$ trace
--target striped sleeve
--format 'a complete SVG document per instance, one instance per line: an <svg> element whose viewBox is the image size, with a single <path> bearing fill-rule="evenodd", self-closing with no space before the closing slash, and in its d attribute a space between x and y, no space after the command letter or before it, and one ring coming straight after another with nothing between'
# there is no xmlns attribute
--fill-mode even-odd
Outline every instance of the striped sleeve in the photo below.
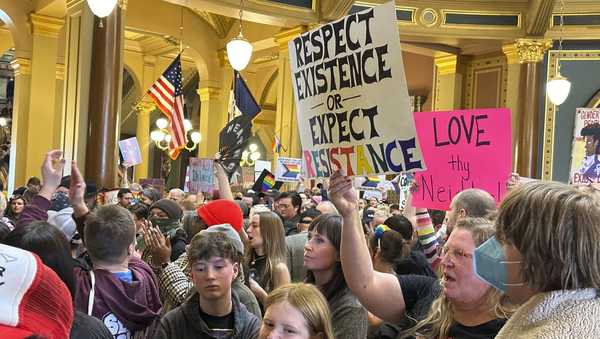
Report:
<svg viewBox="0 0 600 339"><path fill-rule="evenodd" d="M419 241L423 248L424 253L428 261L435 271L441 260L438 254L438 249L439 245L433 225L427 209L416 209L416 228Z"/></svg>

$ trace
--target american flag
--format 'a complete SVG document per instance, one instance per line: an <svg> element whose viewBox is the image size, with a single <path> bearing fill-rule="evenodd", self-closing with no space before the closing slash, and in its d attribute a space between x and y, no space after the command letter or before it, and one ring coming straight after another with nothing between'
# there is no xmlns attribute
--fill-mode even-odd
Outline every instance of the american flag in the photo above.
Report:
<svg viewBox="0 0 600 339"><path fill-rule="evenodd" d="M174 160L177 158L181 150L186 145L186 132L184 126L184 104L181 67L180 56L178 55L168 68L161 76L151 87L148 92L150 96L156 104L169 120L169 128L171 139L169 146L169 156Z"/></svg>

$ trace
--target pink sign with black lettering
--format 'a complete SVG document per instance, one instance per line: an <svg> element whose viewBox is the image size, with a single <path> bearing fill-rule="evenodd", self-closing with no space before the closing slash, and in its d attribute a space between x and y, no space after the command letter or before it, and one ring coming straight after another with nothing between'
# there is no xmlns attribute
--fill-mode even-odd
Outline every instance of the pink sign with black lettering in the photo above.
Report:
<svg viewBox="0 0 600 339"><path fill-rule="evenodd" d="M499 109L480 109L434 112L415 112L414 116L418 136L425 161L429 165L427 170L416 173L415 178L418 187L412 198L413 206L444 210L448 210L453 197L464 189L477 188L487 191L499 202L506 193L506 184L510 176L512 167L512 146L511 113L509 109L497 108Z"/></svg>

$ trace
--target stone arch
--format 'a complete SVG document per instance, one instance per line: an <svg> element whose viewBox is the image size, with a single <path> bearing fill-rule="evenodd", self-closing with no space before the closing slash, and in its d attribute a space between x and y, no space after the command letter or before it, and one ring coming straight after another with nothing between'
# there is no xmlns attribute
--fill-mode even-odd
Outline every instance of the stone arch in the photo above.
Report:
<svg viewBox="0 0 600 339"><path fill-rule="evenodd" d="M123 65L124 71L125 71L132 77L134 84L133 88L137 89L136 90L135 95L136 93L135 97L138 98L140 97L143 89L142 88L142 84L139 77L139 73L138 75L131 66L124 62ZM122 94L125 95L125 93Z"/></svg>
<svg viewBox="0 0 600 339"><path fill-rule="evenodd" d="M0 18L5 24L11 34L16 52L16 56L30 58L31 56L32 43L33 39L28 21L29 15L32 10L29 1L0 0Z"/></svg>
<svg viewBox="0 0 600 339"><path fill-rule="evenodd" d="M273 72L272 73L269 77L265 77L264 81L259 88L261 94L259 102L260 105L263 105L273 87L277 85L278 72L278 68L274 68Z"/></svg>

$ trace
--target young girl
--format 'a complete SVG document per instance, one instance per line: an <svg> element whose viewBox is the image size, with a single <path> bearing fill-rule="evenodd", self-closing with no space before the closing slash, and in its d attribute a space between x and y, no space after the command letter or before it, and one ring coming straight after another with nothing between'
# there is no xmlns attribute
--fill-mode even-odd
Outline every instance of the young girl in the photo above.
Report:
<svg viewBox="0 0 600 339"><path fill-rule="evenodd" d="M334 339L329 308L326 300L316 287L309 284L299 283L285 285L277 289L270 293L266 300L266 311L260 331L259 338L263 339L277 337L275 338L296 339L311 339L315 338L324 339Z"/></svg>
<svg viewBox="0 0 600 339"><path fill-rule="evenodd" d="M286 247L282 221L274 212L261 212L253 215L247 231L249 246L246 247L246 261L250 270L250 287L256 296L259 302L264 305L269 292L282 285L290 282L290 274L286 264Z"/></svg>
<svg viewBox="0 0 600 339"><path fill-rule="evenodd" d="M307 277L306 282L316 285L326 298L332 315L332 321L335 338L354 339L366 339L368 325L367 312L348 288L344 276L340 260L340 251L342 220L339 215L329 214L323 214L315 219L309 227L308 240L305 246L304 265L307 270Z"/></svg>
<svg viewBox="0 0 600 339"><path fill-rule="evenodd" d="M18 220L26 204L26 202L22 196L16 195L11 198L5 211L4 216L11 224L13 227L16 226Z"/></svg>

